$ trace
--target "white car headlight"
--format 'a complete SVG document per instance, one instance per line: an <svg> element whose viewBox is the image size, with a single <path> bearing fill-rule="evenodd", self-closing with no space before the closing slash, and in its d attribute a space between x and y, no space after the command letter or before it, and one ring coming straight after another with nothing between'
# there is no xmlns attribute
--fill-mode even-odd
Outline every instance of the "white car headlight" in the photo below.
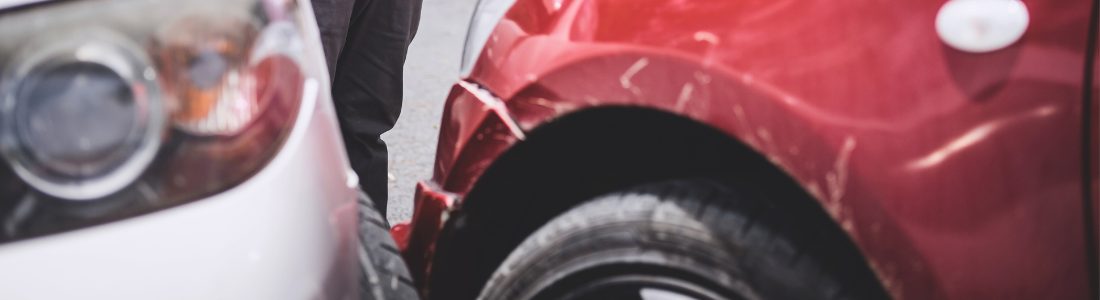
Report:
<svg viewBox="0 0 1100 300"><path fill-rule="evenodd" d="M0 225L0 242L91 225L179 204L228 189L253 175L276 154L293 125L306 87L317 80L305 71L302 26L296 0L90 0L45 2L3 10L0 19L0 111Z"/></svg>
<svg viewBox="0 0 1100 300"><path fill-rule="evenodd" d="M515 2L515 0L479 0L472 17L467 34L462 58L460 68L460 76L464 77L469 75L472 70L472 66L479 56L494 29L498 23Z"/></svg>

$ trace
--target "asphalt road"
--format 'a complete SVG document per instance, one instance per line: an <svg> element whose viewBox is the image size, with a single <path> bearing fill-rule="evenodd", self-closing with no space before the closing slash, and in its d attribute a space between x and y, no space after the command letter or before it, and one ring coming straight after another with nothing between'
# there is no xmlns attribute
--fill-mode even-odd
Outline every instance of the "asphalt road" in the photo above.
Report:
<svg viewBox="0 0 1100 300"><path fill-rule="evenodd" d="M412 211L412 198L417 180L427 180L431 175L440 120L446 95L457 78L460 59L466 30L476 0L424 0L419 30L410 47L405 67L404 100L401 115L394 129L381 137L389 146L389 165L390 173L389 184L390 196L387 217L392 224L410 219Z"/></svg>

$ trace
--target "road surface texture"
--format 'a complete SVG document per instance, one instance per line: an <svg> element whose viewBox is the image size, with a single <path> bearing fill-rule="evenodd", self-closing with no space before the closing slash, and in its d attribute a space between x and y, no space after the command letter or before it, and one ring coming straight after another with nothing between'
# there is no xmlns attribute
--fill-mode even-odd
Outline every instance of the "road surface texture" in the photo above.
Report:
<svg viewBox="0 0 1100 300"><path fill-rule="evenodd" d="M405 67L404 103L400 117L394 129L381 137L389 146L390 191L387 217L391 224L410 220L412 212L412 199L416 182L430 178L433 166L435 149L444 102L451 85L456 81L466 31L476 0L424 0L419 30L410 48Z"/></svg>

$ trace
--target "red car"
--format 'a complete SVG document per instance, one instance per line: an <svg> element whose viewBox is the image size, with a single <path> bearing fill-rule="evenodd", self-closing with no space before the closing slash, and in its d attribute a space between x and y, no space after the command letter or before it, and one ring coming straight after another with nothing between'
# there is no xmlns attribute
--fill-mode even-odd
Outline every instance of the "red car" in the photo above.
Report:
<svg viewBox="0 0 1100 300"><path fill-rule="evenodd" d="M433 299L1097 299L1097 144L1096 3L1088 0L858 0L846 1L732 0L480 0L469 34L462 76L449 95L439 138L434 177L418 186L413 221L393 229L423 296Z"/></svg>

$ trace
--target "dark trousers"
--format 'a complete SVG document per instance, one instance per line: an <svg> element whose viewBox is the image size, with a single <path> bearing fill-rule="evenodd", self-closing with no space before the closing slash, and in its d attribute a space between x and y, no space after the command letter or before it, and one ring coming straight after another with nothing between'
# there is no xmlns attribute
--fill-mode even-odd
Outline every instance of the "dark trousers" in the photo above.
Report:
<svg viewBox="0 0 1100 300"><path fill-rule="evenodd" d="M339 122L352 167L360 178L360 185L382 213L385 214L388 200L388 153L386 145L379 136L393 127L399 116L402 104L402 87L403 68L408 47L418 27L422 0L314 0L313 4L332 81L332 91Z"/></svg>

